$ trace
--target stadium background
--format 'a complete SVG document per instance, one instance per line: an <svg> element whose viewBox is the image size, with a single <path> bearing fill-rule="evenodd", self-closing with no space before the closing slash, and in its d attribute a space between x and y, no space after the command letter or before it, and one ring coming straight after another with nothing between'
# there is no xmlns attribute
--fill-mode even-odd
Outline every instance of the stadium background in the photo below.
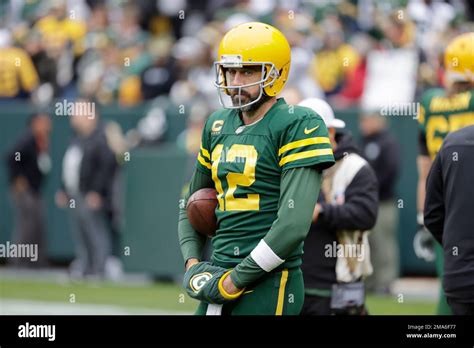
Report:
<svg viewBox="0 0 474 348"><path fill-rule="evenodd" d="M37 44L43 52L62 50L70 56L50 54L59 71L61 67L70 72L70 78L59 82L40 69L49 61L33 60L38 65L39 88L28 97L18 96L0 99L0 149L2 154L23 130L32 111L47 110L53 117L50 151L53 166L43 190L46 204L48 255L51 265L49 270L16 272L1 266L0 297L0 314L32 311L50 313L180 313L193 311L195 304L184 295L178 281L182 274L182 262L177 241L177 218L179 199L193 166L201 128L206 116L218 107L211 67L220 36L233 25L250 20L261 20L275 25L289 37L294 49L295 73L286 88L303 96L321 96L329 98L338 118L346 121L350 130L359 137L358 120L362 92L343 95L349 72L335 68L327 70L329 77L309 74L311 82L297 83L312 67L314 55L324 51L323 42L330 37L343 40L337 46L356 61L361 61L373 49L411 48L417 50L419 62L414 101L425 88L442 85L440 58L447 41L466 28L472 9L463 1L437 2L444 17L434 21L420 9L423 5L416 1L208 1L198 2L184 1L2 1L0 5L0 27L8 28L16 46L24 48L33 57ZM67 213L54 205L54 194L60 186L61 161L71 134L68 117L54 115L54 104L79 95L95 96L102 120L121 126L116 136L124 145L130 160L122 160L123 208L120 251L129 248L129 254L121 256L126 275L116 282L97 283L69 281L63 267L73 259L74 251ZM435 265L416 259L411 242L416 229L416 183L417 125L413 117L393 117L388 120L390 129L399 140L402 152L402 168L397 187L397 197L402 200L398 233L402 276L433 276ZM412 286L419 289L403 303L395 296L369 298L369 310L378 314L414 313L434 314L434 296L426 301L423 291L436 292L436 282L406 280L400 284L400 293L410 293ZM5 166L0 165L0 244L10 239L13 225ZM62 9L77 26L69 32L65 23L59 24L50 15ZM370 47L365 46L367 40L358 40L361 33L373 40ZM393 23L400 35L389 33L395 29L387 23ZM77 306L65 310L72 303ZM71 303L71 294L77 299Z"/></svg>

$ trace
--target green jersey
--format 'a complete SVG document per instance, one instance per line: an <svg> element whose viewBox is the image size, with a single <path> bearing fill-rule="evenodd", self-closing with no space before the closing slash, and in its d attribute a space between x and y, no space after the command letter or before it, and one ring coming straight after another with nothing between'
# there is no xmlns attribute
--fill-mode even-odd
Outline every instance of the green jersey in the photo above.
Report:
<svg viewBox="0 0 474 348"><path fill-rule="evenodd" d="M197 160L197 170L211 176L218 194L218 205L216 209L218 228L212 240L213 250L212 260L214 264L229 268L234 267L247 257L269 230L276 219L279 205L281 174L286 170L298 167L315 167L320 170L333 165L334 159L326 127L320 116L310 109L286 104L283 99L279 99L263 118L252 124L244 125L237 110L220 110L212 114L207 121L203 131L201 147ZM284 267L295 267L301 263L302 244L285 260Z"/></svg>
<svg viewBox="0 0 474 348"><path fill-rule="evenodd" d="M474 125L474 90L463 92L450 96L446 96L444 89L431 89L424 93L422 98L418 120L425 139L429 156L434 159L442 144L445 137L449 133L470 125Z"/></svg>

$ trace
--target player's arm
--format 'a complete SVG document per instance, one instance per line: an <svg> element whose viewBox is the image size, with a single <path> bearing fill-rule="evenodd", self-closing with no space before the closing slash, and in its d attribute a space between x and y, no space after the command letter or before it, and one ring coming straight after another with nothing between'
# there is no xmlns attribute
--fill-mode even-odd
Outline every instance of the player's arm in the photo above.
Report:
<svg viewBox="0 0 474 348"><path fill-rule="evenodd" d="M211 177L199 170L195 170L190 182L188 192L185 194L184 199L180 204L179 214L178 231L179 241L181 250L186 267L186 269L198 262L201 258L202 252L206 239L206 237L194 230L188 219L186 209L186 205L189 198L193 193L203 188L209 188L214 187L214 185Z"/></svg>
<svg viewBox="0 0 474 348"><path fill-rule="evenodd" d="M424 222L425 226L438 242L441 244L442 242L443 229L445 216L445 210L443 188L443 184L441 164L441 151L435 158L427 179L426 196L424 210Z"/></svg>
<svg viewBox="0 0 474 348"><path fill-rule="evenodd" d="M210 150L210 133L208 127L208 122L206 122L202 133L200 149L196 161L196 167L190 182L188 192L184 195L184 200L180 202L180 206L178 226L178 235L181 250L185 264L186 270L201 259L202 251L207 238L194 230L188 219L186 209L186 205L189 198L193 193L203 188L214 188L214 184L212 180Z"/></svg>
<svg viewBox="0 0 474 348"><path fill-rule="evenodd" d="M257 246L230 274L233 284L238 288L243 288L253 283L261 277L281 265L285 260L305 239L311 224L312 215L319 193L322 173L310 167L301 167L287 170L282 174L278 216L267 235L261 240Z"/></svg>

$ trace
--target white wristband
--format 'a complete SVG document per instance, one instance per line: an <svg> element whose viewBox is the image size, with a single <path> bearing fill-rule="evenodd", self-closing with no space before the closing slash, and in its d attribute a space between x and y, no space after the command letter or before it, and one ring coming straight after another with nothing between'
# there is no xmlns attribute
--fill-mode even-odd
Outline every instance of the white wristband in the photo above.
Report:
<svg viewBox="0 0 474 348"><path fill-rule="evenodd" d="M256 247L252 251L250 255L253 259L258 265L260 267L267 272L271 271L286 261L282 259L267 245L267 243L262 239Z"/></svg>

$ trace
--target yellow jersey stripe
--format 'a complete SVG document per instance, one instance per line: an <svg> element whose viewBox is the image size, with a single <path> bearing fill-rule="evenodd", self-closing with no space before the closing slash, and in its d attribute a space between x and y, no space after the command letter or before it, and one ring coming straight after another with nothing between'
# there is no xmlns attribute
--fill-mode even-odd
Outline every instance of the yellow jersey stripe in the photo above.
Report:
<svg viewBox="0 0 474 348"><path fill-rule="evenodd" d="M314 138L309 138L292 142L285 145L280 148L278 154L279 156L283 153L289 150L305 146L317 144L330 144L330 141L328 137L312 137Z"/></svg>
<svg viewBox="0 0 474 348"><path fill-rule="evenodd" d="M199 152L197 159L199 162L200 163L204 166L210 170L211 170L212 167L210 163L206 162L206 160L202 157L200 153Z"/></svg>
<svg viewBox="0 0 474 348"><path fill-rule="evenodd" d="M320 149L302 152L290 155L284 157L280 160L279 165L282 166L287 163L301 159L320 156L328 155L332 155L333 153L331 148L327 148L329 149Z"/></svg>
<svg viewBox="0 0 474 348"><path fill-rule="evenodd" d="M285 293L286 284L288 279L288 270L284 269L282 272L279 289L277 305L276 311L275 315L281 316L283 312L283 308Z"/></svg>
<svg viewBox="0 0 474 348"><path fill-rule="evenodd" d="M200 149L204 157L208 159L210 162L210 155L208 151L202 147L202 146L201 144Z"/></svg>

